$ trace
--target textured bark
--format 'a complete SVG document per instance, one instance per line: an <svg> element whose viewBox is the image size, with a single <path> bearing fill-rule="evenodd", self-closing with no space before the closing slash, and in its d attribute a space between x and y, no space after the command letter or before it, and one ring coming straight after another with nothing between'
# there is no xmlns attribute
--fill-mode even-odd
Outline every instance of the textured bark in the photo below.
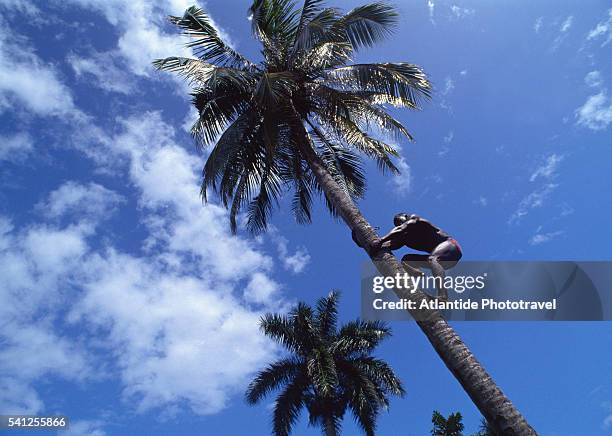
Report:
<svg viewBox="0 0 612 436"><path fill-rule="evenodd" d="M454 330L442 317L438 311L428 310L411 310L411 314L442 360L458 381L485 418L500 435L520 436L537 434L509 399L508 399ZM373 243L378 236L356 206L350 197L334 180L317 154L308 143L300 144L300 152L306 160L329 201L333 204L341 217L350 229L355 232L357 240L366 248ZM390 250L382 250L372 255L368 253L379 272L387 277L407 273ZM398 297L419 302L426 296L418 289L414 294L404 289L393 289Z"/></svg>
<svg viewBox="0 0 612 436"><path fill-rule="evenodd" d="M325 417L324 427L325 435L328 436L335 436L337 435L335 427L333 418L331 417L327 417L326 419Z"/></svg>

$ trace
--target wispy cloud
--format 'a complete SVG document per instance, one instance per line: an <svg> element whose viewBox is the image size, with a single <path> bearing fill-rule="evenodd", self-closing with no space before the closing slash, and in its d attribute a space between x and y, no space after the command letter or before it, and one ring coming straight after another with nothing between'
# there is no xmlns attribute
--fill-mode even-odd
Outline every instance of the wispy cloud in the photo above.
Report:
<svg viewBox="0 0 612 436"><path fill-rule="evenodd" d="M104 430L105 423L100 420L75 420L70 422L69 428L60 432L61 436L106 436L107 433Z"/></svg>
<svg viewBox="0 0 612 436"><path fill-rule="evenodd" d="M455 86L454 80L449 76L447 76L444 80L444 87L442 91L442 95L447 95L454 90Z"/></svg>
<svg viewBox="0 0 612 436"><path fill-rule="evenodd" d="M27 156L31 154L34 148L32 139L30 135L24 132L20 132L12 135L0 136L0 161L20 162L24 160Z"/></svg>
<svg viewBox="0 0 612 436"><path fill-rule="evenodd" d="M53 67L39 58L27 39L13 32L0 17L0 81L0 113L6 110L16 108L22 108L36 115L43 116L52 116L76 119L83 118L83 114L76 108L71 91L62 81L60 73Z"/></svg>
<svg viewBox="0 0 612 436"><path fill-rule="evenodd" d="M558 184L548 183L529 194L521 200L517 209L510 217L508 221L509 224L518 224L532 209L541 207L558 186Z"/></svg>
<svg viewBox="0 0 612 436"><path fill-rule="evenodd" d="M409 165L406 161L404 157L400 157L397 162L397 166L400 171L400 174L396 174L389 182L393 188L396 194L400 196L404 196L408 194L411 190L412 180L411 169Z"/></svg>
<svg viewBox="0 0 612 436"><path fill-rule="evenodd" d="M607 128L610 123L612 123L612 99L608 98L607 91L603 90L596 95L591 95L583 105L576 110L577 124L588 128L595 131L603 130Z"/></svg>
<svg viewBox="0 0 612 436"><path fill-rule="evenodd" d="M566 32L570 29L573 23L573 16L570 15L565 19L561 25L560 29L560 33L561 32L565 33Z"/></svg>
<svg viewBox="0 0 612 436"><path fill-rule="evenodd" d="M46 219L55 219L70 216L76 213L96 220L100 220L105 217L109 216L115 212L118 206L126 201L124 197L96 183L83 184L71 181L65 183L48 195L48 199L38 204L36 208Z"/></svg>
<svg viewBox="0 0 612 436"><path fill-rule="evenodd" d="M127 66L123 65L121 59L113 52L101 53L93 51L93 54L83 57L72 54L66 58L77 78L98 87L102 90L124 94L128 94L135 90L135 82L133 76L127 73Z"/></svg>
<svg viewBox="0 0 612 436"><path fill-rule="evenodd" d="M303 272L309 263L311 258L306 247L301 246L296 249L295 252L291 253L288 247L289 243L288 239L282 236L277 229L272 227L272 228L268 230L268 234L273 242L276 246L280 259L285 269L295 274Z"/></svg>
<svg viewBox="0 0 612 436"><path fill-rule="evenodd" d="M433 0L427 0L427 5L429 13L430 20L432 24L435 24L434 17L434 12L435 4Z"/></svg>
<svg viewBox="0 0 612 436"><path fill-rule="evenodd" d="M557 176L557 172L560 164L565 156L553 153L544 160L544 162L533 171L529 179L530 183L532 183L539 179L544 179L544 184L531 192L520 201L518 207L512 214L508 220L508 224L517 224L533 209L541 207L558 186L558 184L552 182Z"/></svg>
<svg viewBox="0 0 612 436"><path fill-rule="evenodd" d="M479 196L479 198L475 200L474 199L474 203L479 205L483 207L486 207L488 204L488 200L487 198L483 196Z"/></svg>
<svg viewBox="0 0 612 436"><path fill-rule="evenodd" d="M539 178L550 179L554 177L560 164L565 156L553 153L546 159L545 163L537 168L532 174L529 180L532 182Z"/></svg>
<svg viewBox="0 0 612 436"><path fill-rule="evenodd" d="M553 52L557 50L566 39L569 31L572 26L573 20L573 16L570 15L562 22L559 28L559 33L554 40L550 50Z"/></svg>
<svg viewBox="0 0 612 436"><path fill-rule="evenodd" d="M471 16L475 14L475 10L476 9L459 7L458 5L451 5L450 10L454 17L459 19L464 18Z"/></svg>
<svg viewBox="0 0 612 436"><path fill-rule="evenodd" d="M586 85L590 87L597 88L603 85L603 78L600 72L600 71L595 70L590 72L586 75L584 80Z"/></svg>
<svg viewBox="0 0 612 436"><path fill-rule="evenodd" d="M566 232L561 230L559 231L549 232L545 233L541 233L541 226L529 240L529 244L533 246L541 245L541 244L549 242L552 240L557 238Z"/></svg>
<svg viewBox="0 0 612 436"><path fill-rule="evenodd" d="M452 142L454 138L454 131L450 130L447 135L445 135L443 139L446 144L447 142L447 144Z"/></svg>
<svg viewBox="0 0 612 436"><path fill-rule="evenodd" d="M539 33L541 28L543 24L543 17L539 17L535 20L533 28L536 34Z"/></svg>
<svg viewBox="0 0 612 436"><path fill-rule="evenodd" d="M601 47L605 46L612 41L612 8L607 11L608 15L607 20L601 22L597 24L595 28L590 31L587 36L587 40L603 40Z"/></svg>

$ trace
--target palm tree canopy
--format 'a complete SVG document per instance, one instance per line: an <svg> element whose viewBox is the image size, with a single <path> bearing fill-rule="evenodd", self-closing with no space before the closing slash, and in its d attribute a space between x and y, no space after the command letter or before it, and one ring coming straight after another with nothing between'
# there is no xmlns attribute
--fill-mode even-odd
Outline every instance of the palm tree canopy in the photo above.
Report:
<svg viewBox="0 0 612 436"><path fill-rule="evenodd" d="M290 356L273 363L257 374L246 392L247 403L255 404L273 391L279 390L274 409L273 425L275 435L288 435L302 408L306 408L309 413L309 424L319 425L335 434L339 431L342 418L349 409L366 435L373 435L377 416L381 408L386 409L389 405L389 395L403 395L404 391L401 382L387 363L370 355L379 343L390 335L390 330L381 322L354 321L337 328L337 310L338 294L333 292L319 300L315 310L302 302L287 315L269 314L262 318L260 326L264 333L279 343L290 352Z"/></svg>
<svg viewBox="0 0 612 436"><path fill-rule="evenodd" d="M156 60L153 64L159 69L177 73L186 78L193 88L192 97L199 116L191 131L199 147L212 147L204 167L201 194L206 201L209 188L218 194L224 206L230 209L231 229L236 232L236 216L242 209L247 211L247 227L253 232L264 230L273 207L286 190L293 190L292 208L298 223L311 222L311 203L314 195L322 194L331 212L335 213L334 207L323 193L299 148L305 144L314 149L335 181L354 199L362 197L366 188L360 154L375 159L382 170L398 171L391 158L399 154L394 147L377 138L412 138L407 129L386 111L389 106L418 109L422 98L430 98L431 86L424 72L416 65L404 62L394 63L349 64L357 51L381 41L391 33L397 22L397 13L392 6L379 2L358 7L345 14L334 8L326 7L323 0L305 0L300 9L291 0L255 0L249 10L253 34L261 42L263 59L259 64L251 62L222 40L205 11L195 6L188 8L182 17L170 17L170 21L186 34L197 58L172 57Z"/></svg>
<svg viewBox="0 0 612 436"><path fill-rule="evenodd" d="M462 421L463 418L460 412L452 413L446 418L437 411L434 411L432 415L432 422L434 426L431 432L431 436L463 436L464 425Z"/></svg>

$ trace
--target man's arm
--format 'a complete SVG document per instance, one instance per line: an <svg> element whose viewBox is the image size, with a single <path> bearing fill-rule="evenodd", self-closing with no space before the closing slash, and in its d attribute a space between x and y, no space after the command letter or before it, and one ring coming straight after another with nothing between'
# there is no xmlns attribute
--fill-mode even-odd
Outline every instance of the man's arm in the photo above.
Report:
<svg viewBox="0 0 612 436"><path fill-rule="evenodd" d="M412 218L398 226L394 227L390 232L378 240L375 248L378 249L383 248L387 248L391 250L395 250L400 248L405 245L403 235L409 225L414 224L418 218Z"/></svg>
<svg viewBox="0 0 612 436"><path fill-rule="evenodd" d="M380 243L382 244L396 239L397 236L401 234L405 231L406 227L410 221L405 222L399 226L394 227L389 233L384 236L380 238Z"/></svg>

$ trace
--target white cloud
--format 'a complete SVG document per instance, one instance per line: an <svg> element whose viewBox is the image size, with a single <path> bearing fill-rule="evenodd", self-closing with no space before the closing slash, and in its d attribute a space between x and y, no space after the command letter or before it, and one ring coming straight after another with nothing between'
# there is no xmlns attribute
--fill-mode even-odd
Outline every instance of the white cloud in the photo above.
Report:
<svg viewBox="0 0 612 436"><path fill-rule="evenodd" d="M530 211L532 209L541 207L558 186L558 184L548 183L529 194L521 200L517 209L510 217L508 221L509 224L515 224L520 222Z"/></svg>
<svg viewBox="0 0 612 436"><path fill-rule="evenodd" d="M555 177L558 168L565 156L554 153L553 152L546 160L544 164L540 166L534 171L529 180L532 182L539 178L550 179Z"/></svg>
<svg viewBox="0 0 612 436"><path fill-rule="evenodd" d="M606 91L602 90L600 93L590 96L584 104L576 110L577 124L596 131L606 129L609 124L612 123L612 100L607 95Z"/></svg>
<svg viewBox="0 0 612 436"><path fill-rule="evenodd" d="M118 120L121 132L104 140L105 152L125 163L129 181L137 195L140 218L146 233L142 249L130 254L119 249L98 220L106 219L122 199L102 185L65 183L40 203L47 213L40 222L16 228L5 218L0 219L0 277L4 277L0 293L0 317L4 322L0 337L3 347L0 351L0 406L7 412L41 413L46 408L35 388L37 381L52 375L84 384L95 374L120 381L126 403L138 412L154 409L170 415L188 408L197 414L217 413L234 395L242 393L252 374L276 355L276 347L257 330L258 321L264 311L285 309L280 287L272 277L272 259L248 240L229 234L226 209L213 204L203 205L198 197L199 159L174 142L173 131L156 112ZM37 357L39 349L50 350L44 360ZM63 337L64 328L69 328L77 336Z"/></svg>
<svg viewBox="0 0 612 436"><path fill-rule="evenodd" d="M603 78L600 72L596 70L590 72L586 75L584 80L587 85L587 86L596 88L601 86L603 83Z"/></svg>
<svg viewBox="0 0 612 436"><path fill-rule="evenodd" d="M247 308L232 292L232 283L214 281L211 276L184 275L179 267L165 265L164 259L138 258L110 250L102 255L93 256L87 264L86 295L74 309L73 320L85 320L98 331L110 330L108 340L119 368L126 401L137 406L137 410L141 412L159 408L171 412L184 404L197 414L216 413L225 407L230 397L243 389L251 372L265 363L274 351L271 344L257 332L257 323L261 313Z"/></svg>
<svg viewBox="0 0 612 436"><path fill-rule="evenodd" d="M430 21L434 24L435 24L434 17L434 12L435 4L432 0L428 0L427 3L427 5L429 13Z"/></svg>
<svg viewBox="0 0 612 436"><path fill-rule="evenodd" d="M44 409L43 403L38 394L32 387L27 385L23 380L18 379L10 377L0 377L0 408L4 413L19 414L34 414L38 413ZM54 344L45 344L51 346Z"/></svg>
<svg viewBox="0 0 612 436"><path fill-rule="evenodd" d="M82 57L72 54L68 56L67 60L75 73L76 77L107 91L128 94L134 90L135 83L132 76L126 73L126 67L121 64L121 60L112 52L106 53L100 53L93 51L92 55L88 57Z"/></svg>
<svg viewBox="0 0 612 436"><path fill-rule="evenodd" d="M254 274L249 282L245 291L245 298L249 301L255 303L265 303L271 301L271 299L278 295L278 292L280 288L278 284L272 280L266 275L258 272Z"/></svg>
<svg viewBox="0 0 612 436"><path fill-rule="evenodd" d="M104 15L108 22L117 28L120 34L116 48L105 55L116 59L120 58L123 65L130 69L132 73L142 77L150 76L154 71L151 64L153 59L171 56L190 56L191 52L188 48L184 47L185 40L177 29L173 28L166 30L166 16L171 15L180 16L190 6L197 2L193 0L164 0L160 1L146 0L110 0L106 1L88 0L67 0L84 8L92 9ZM232 43L226 32L211 20L220 35L228 44Z"/></svg>
<svg viewBox="0 0 612 436"><path fill-rule="evenodd" d="M529 240L529 244L534 246L543 244L557 238L565 233L564 231L553 231L555 232L541 233L537 233Z"/></svg>
<svg viewBox="0 0 612 436"><path fill-rule="evenodd" d="M293 254L290 254L288 247L289 242L286 238L279 234L277 228L271 228L268 232L272 241L276 246L280 259L285 269L290 271L295 274L303 272L311 259L307 249L302 246L297 248Z"/></svg>
<svg viewBox="0 0 612 436"><path fill-rule="evenodd" d="M571 15L567 17L561 25L560 30L560 32L566 32L571 28L573 21L573 15L572 17Z"/></svg>
<svg viewBox="0 0 612 436"><path fill-rule="evenodd" d="M488 204L488 200L486 197L482 196L480 196L476 201L475 199L474 203L479 205L483 207L486 207Z"/></svg>
<svg viewBox="0 0 612 436"><path fill-rule="evenodd" d="M612 39L612 8L608 10L608 17L606 21L603 21L597 24L595 28L591 30L587 36L587 40L599 40L601 37L603 40L602 47L607 45Z"/></svg>
<svg viewBox="0 0 612 436"><path fill-rule="evenodd" d="M21 162L34 150L32 139L29 134L21 132L8 136L0 136L0 161Z"/></svg>
<svg viewBox="0 0 612 436"><path fill-rule="evenodd" d="M447 76L444 81L444 88L442 91L442 95L446 95L450 93L455 87L455 85L453 79L449 76Z"/></svg>
<svg viewBox="0 0 612 436"><path fill-rule="evenodd" d="M115 210L117 206L126 201L122 196L96 183L90 183L87 185L69 181L50 193L47 201L39 203L37 207L46 218L59 218L67 214L77 213L83 215L94 217L98 220L107 216Z"/></svg>
<svg viewBox="0 0 612 436"><path fill-rule="evenodd" d="M465 8L460 7L456 5L452 5L450 9L455 18L459 18L459 19L474 15L475 13L475 9Z"/></svg>
<svg viewBox="0 0 612 436"><path fill-rule="evenodd" d="M447 142L447 144L452 142L454 137L454 131L451 130L443 139L446 144Z"/></svg>
<svg viewBox="0 0 612 436"><path fill-rule="evenodd" d="M102 421L96 420L76 420L70 421L69 428L57 433L61 436L105 436L107 433L103 430L104 424Z"/></svg>
<svg viewBox="0 0 612 436"><path fill-rule="evenodd" d="M544 179L544 184L530 193L521 200L516 210L509 218L508 223L513 224L519 223L532 209L541 207L559 185L550 181L557 177L557 172L560 164L566 156L553 153L545 159L543 163L534 170L529 179L530 182L534 182L539 179Z"/></svg>
<svg viewBox="0 0 612 436"><path fill-rule="evenodd" d="M11 14L19 13L20 14L27 15L31 19L36 19L36 23L42 17L42 13L38 7L30 1L26 0L2 0L0 3L0 8L5 9L6 13Z"/></svg>
<svg viewBox="0 0 612 436"><path fill-rule="evenodd" d="M539 33L543 23L543 17L539 17L535 20L534 25L534 29L535 33Z"/></svg>
<svg viewBox="0 0 612 436"><path fill-rule="evenodd" d="M411 190L412 180L411 169L409 165L406 161L404 157L400 157L396 165L400 171L400 174L396 174L389 182L397 195L404 196L408 194Z"/></svg>
<svg viewBox="0 0 612 436"><path fill-rule="evenodd" d="M3 346L0 352L0 372L2 376L0 382L0 408L7 413L25 413L36 414L44 410L44 405L32 384L39 380L52 375L63 379L79 381L88 376L88 359L79 345L54 330L57 313L67 306L67 289L58 285L62 277L68 278L72 270L78 266L86 249L87 230L78 226L73 226L63 229L54 229L41 225L30 226L26 231L17 231L7 218L0 217L0 275L4 284L0 290L0 317L3 321L0 337ZM40 358L40 351L45 349L45 359Z"/></svg>
<svg viewBox="0 0 612 436"><path fill-rule="evenodd" d="M41 116L55 116L82 119L84 115L75 107L70 90L62 83L58 71L53 67L39 58L29 44L28 40L14 33L4 21L0 19L0 69L0 113L8 109L22 108Z"/></svg>
<svg viewBox="0 0 612 436"><path fill-rule="evenodd" d="M555 52L567 38L569 33L568 32L572 26L573 20L573 16L568 16L561 24L559 28L559 33L554 40L552 45L550 49L551 52Z"/></svg>

